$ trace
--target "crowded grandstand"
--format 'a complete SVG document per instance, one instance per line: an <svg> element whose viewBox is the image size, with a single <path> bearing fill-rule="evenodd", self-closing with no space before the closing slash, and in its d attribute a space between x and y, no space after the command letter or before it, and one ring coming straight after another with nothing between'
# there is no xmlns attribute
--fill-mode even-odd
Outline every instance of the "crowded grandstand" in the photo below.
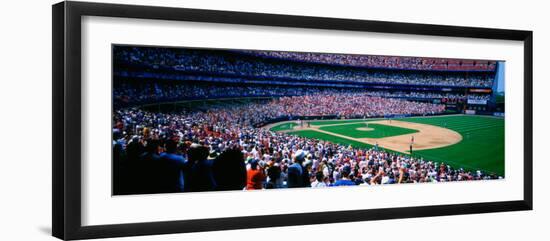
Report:
<svg viewBox="0 0 550 241"><path fill-rule="evenodd" d="M379 147L363 148L273 131L263 126L281 121L297 120L391 118L409 116L432 116L469 111L491 111L496 107L492 105L495 74L498 64L494 61L315 53L301 53L297 52L113 46L113 162L114 194L125 194L267 189L305 187L322 187L458 181L496 179L500 177L496 174L429 160L404 153L393 152Z"/></svg>

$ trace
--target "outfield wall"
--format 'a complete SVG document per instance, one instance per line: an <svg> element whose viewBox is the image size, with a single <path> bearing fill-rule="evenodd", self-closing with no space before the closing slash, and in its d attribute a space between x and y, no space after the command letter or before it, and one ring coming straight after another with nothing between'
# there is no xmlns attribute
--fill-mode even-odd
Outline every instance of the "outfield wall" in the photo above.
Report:
<svg viewBox="0 0 550 241"><path fill-rule="evenodd" d="M295 116L281 117L262 122L254 124L255 127L262 127L271 124L284 121L301 120L333 120L342 119L335 115L330 115L328 116ZM458 112L444 112L446 113L424 114L414 114L416 115L411 114L391 115L375 116L371 116L367 117L360 115L353 116L344 119L361 119L384 118L401 118L421 116L440 116L451 115L462 114Z"/></svg>

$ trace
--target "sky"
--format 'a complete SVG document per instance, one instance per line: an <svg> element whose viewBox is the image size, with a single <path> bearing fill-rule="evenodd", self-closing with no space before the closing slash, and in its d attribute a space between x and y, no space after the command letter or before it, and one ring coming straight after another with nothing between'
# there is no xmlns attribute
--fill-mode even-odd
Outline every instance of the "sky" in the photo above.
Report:
<svg viewBox="0 0 550 241"><path fill-rule="evenodd" d="M499 61L498 63L497 74L496 72L497 90L499 92L504 92L505 84L504 72L505 68L505 62L503 61Z"/></svg>

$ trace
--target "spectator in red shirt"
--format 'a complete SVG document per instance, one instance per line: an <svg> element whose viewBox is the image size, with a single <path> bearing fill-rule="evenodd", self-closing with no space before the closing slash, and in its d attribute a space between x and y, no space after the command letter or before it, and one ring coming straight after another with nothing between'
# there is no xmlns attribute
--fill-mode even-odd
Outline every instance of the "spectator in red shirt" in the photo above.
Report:
<svg viewBox="0 0 550 241"><path fill-rule="evenodd" d="M266 176L261 168L259 168L258 164L258 160L254 159L250 161L250 169L247 170L247 182L246 189L249 190L259 190L263 188L263 184L266 179Z"/></svg>

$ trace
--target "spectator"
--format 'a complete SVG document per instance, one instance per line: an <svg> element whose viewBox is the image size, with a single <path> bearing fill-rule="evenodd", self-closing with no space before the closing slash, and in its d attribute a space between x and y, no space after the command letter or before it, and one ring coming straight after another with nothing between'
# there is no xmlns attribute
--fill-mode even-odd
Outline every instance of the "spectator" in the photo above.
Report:
<svg viewBox="0 0 550 241"><path fill-rule="evenodd" d="M299 150L295 155L293 164L289 166L288 171L288 179L287 184L288 188L305 187L306 187L306 185L304 181L305 170L302 164L304 162L305 156L305 152L301 150Z"/></svg>
<svg viewBox="0 0 550 241"><path fill-rule="evenodd" d="M242 153L236 145L222 152L216 159L214 163L213 170L216 186L217 184L217 190L242 190L246 185L247 173L246 166L244 163L244 158Z"/></svg>
<svg viewBox="0 0 550 241"><path fill-rule="evenodd" d="M198 144L192 144L188 150L189 166L189 172L186 176L185 183L185 191L193 192L208 191L212 191L216 189L216 183L213 175L212 168L212 164L211 160L207 160L209 152L205 146Z"/></svg>
<svg viewBox="0 0 550 241"><path fill-rule="evenodd" d="M160 163L158 166L158 172L153 176L158 179L159 186L158 188L158 192L166 193L169 192L180 192L184 190L184 181L187 161L181 155L177 154L177 142L170 140L166 140L165 147L166 151L160 155Z"/></svg>
<svg viewBox="0 0 550 241"><path fill-rule="evenodd" d="M344 166L342 171L341 174L342 176L340 180L336 181L333 185L334 186L353 186L357 185L356 183L349 178L351 171L351 170L350 166L346 166L348 165Z"/></svg>
<svg viewBox="0 0 550 241"><path fill-rule="evenodd" d="M159 180L162 180L164 174L161 168L161 159L159 147L159 141L155 139L149 139L146 143L145 151L140 157L137 173L137 183L141 188L137 189L136 193L154 193L157 188L162 185ZM179 161L181 162L181 158Z"/></svg>
<svg viewBox="0 0 550 241"><path fill-rule="evenodd" d="M325 177L322 172L317 172L315 176L316 180L315 181L311 183L311 187L316 188L318 188L327 187L327 186L324 181Z"/></svg>
<svg viewBox="0 0 550 241"><path fill-rule="evenodd" d="M282 188L283 186L282 181L283 177L281 175L281 169L278 163L271 161L268 166L267 171L267 180L266 189Z"/></svg>
<svg viewBox="0 0 550 241"><path fill-rule="evenodd" d="M247 172L247 182L246 189L249 190L258 190L263 189L263 185L265 181L266 177L263 171L259 166L258 161L257 159L251 159L250 163L250 167Z"/></svg>

